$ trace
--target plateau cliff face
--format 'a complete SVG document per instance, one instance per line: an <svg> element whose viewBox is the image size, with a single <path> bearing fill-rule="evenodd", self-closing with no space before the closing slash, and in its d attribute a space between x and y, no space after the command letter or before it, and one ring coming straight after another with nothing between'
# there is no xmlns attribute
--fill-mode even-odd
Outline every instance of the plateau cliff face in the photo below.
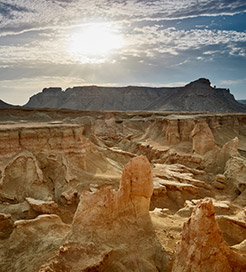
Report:
<svg viewBox="0 0 246 272"><path fill-rule="evenodd" d="M203 78L190 83L183 87L167 88L161 88L139 87L132 86L124 87L107 87L89 86L69 88L63 92L60 88L46 88L41 92L31 97L25 107L40 108L64 108L84 110L119 110L126 111L133 110L180 111L213 112L241 112L246 111L246 107L242 104L238 103L230 93L228 89L218 89L210 86L210 81Z"/></svg>

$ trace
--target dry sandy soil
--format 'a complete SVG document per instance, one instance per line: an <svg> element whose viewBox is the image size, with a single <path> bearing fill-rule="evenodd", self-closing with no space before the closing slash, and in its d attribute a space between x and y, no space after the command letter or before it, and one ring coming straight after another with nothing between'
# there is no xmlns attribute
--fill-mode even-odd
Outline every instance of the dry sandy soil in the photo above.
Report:
<svg viewBox="0 0 246 272"><path fill-rule="evenodd" d="M0 109L0 272L23 271L164 271L246 271L246 114L221 114L157 112L99 112L64 110Z"/></svg>

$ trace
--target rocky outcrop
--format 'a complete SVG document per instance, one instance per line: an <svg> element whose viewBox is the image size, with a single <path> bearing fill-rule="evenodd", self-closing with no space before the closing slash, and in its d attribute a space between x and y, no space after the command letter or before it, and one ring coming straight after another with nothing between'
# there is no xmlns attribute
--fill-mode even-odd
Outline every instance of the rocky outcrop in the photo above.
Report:
<svg viewBox="0 0 246 272"><path fill-rule="evenodd" d="M193 151L198 154L203 155L210 151L212 151L216 152L218 149L213 135L212 132L207 123L205 120L202 120L197 122L192 131L192 135Z"/></svg>
<svg viewBox="0 0 246 272"><path fill-rule="evenodd" d="M225 242L221 234L221 232L216 222L214 214L215 214L214 208L211 200L207 199L199 202L197 206L194 210L190 219L184 225L182 235L182 239L177 249L176 258L172 270L174 272L191 272L199 271L203 272L208 271L244 271L246 268L246 257L238 254L232 251Z"/></svg>
<svg viewBox="0 0 246 272"><path fill-rule="evenodd" d="M31 97L25 107L42 108L65 108L85 110L137 110L186 111L209 112L241 112L246 110L244 105L237 102L227 89L220 89L212 88L208 79L201 78L183 87L169 88L158 88L130 86L126 87L108 87L88 86L69 88L62 92L60 88L46 88L41 92Z"/></svg>
<svg viewBox="0 0 246 272"><path fill-rule="evenodd" d="M99 168L101 173L114 168L98 150L94 144L86 137L83 134L83 125L37 123L29 126L25 124L14 124L2 125L0 131L0 195L4 195L5 201L22 202L28 197L42 201L53 200L59 201L63 192L72 188L65 188L71 182L79 182L87 172L87 175L95 175ZM89 187L89 184L83 183L84 188Z"/></svg>
<svg viewBox="0 0 246 272"><path fill-rule="evenodd" d="M239 207L232 204L228 201L221 201L211 198L211 200L212 200L216 216L217 215L234 215L239 209ZM190 217L192 213L198 202L200 202L200 200L198 199L194 199L190 200L186 200L184 204L184 208L182 208L179 210L178 210L176 214L177 214L184 217Z"/></svg>
<svg viewBox="0 0 246 272"><path fill-rule="evenodd" d="M237 156L238 157L234 156L227 161L225 169L225 175L228 182L238 190L242 193L246 188L246 178L245 180L246 174L246 162L245 158Z"/></svg>
<svg viewBox="0 0 246 272"><path fill-rule="evenodd" d="M216 217L216 220L222 232L222 235L229 245L233 245L241 243L242 241L246 239L246 223L245 218L241 219L236 216L225 216L221 215Z"/></svg>
<svg viewBox="0 0 246 272"><path fill-rule="evenodd" d="M196 176L204 177L205 172L200 170L193 170L180 164L154 164L153 170L154 180L154 192L151 199L151 210L155 207L162 208L167 208L174 212L182 208L186 200L191 200L195 198L199 199L206 195L212 195L211 186L205 182L196 178Z"/></svg>
<svg viewBox="0 0 246 272"><path fill-rule="evenodd" d="M95 112L45 109L34 110L28 109L1 109L0 118L0 270L33 272L38 270L45 271L114 271L170 271L167 255L173 260L183 223L195 208L198 202L205 197L212 197L218 222L224 239L230 246L237 247L237 256L231 249L229 254L222 252L230 266L234 261L236 269L244 266L238 266L244 245L245 233L245 219L246 191L244 187L246 143L246 114L192 114L157 112ZM197 240L192 232L190 245L197 246L196 241L201 242L206 247L196 251L199 256L210 255L209 229L207 235L208 240L202 240L202 234ZM217 243L217 232L215 227L211 229L215 236L216 247L221 248L221 243ZM206 91L209 83L201 82L205 90L193 90L200 94ZM137 155L146 155L152 166L154 189L151 180L151 168L145 157ZM122 167L130 158L134 158L125 168L121 179ZM47 94L53 92L59 94L61 90L46 90ZM208 226L210 221L201 219L204 225ZM204 265L209 260L204 257ZM149 207L154 212L149 213Z"/></svg>
<svg viewBox="0 0 246 272"><path fill-rule="evenodd" d="M58 204L53 201L46 201L38 200L31 198L26 198L27 203L28 203L33 210L39 214L54 214L58 213Z"/></svg>
<svg viewBox="0 0 246 272"><path fill-rule="evenodd" d="M24 271L29 272L38 271L38 267L54 253L58 249L61 244L63 239L67 235L71 228L70 226L63 223L57 215L41 215L36 218L31 220L21 220L15 221L10 237L2 241L0 245L0 270L9 272Z"/></svg>
<svg viewBox="0 0 246 272"><path fill-rule="evenodd" d="M156 238L149 215L149 208L150 200L153 190L153 184L150 164L145 156L141 156L133 159L125 166L123 173L119 190L115 191L108 187L93 193L85 191L81 194L80 202L76 211L72 225L72 230L65 243L60 249L56 256L50 260L48 264L42 266L41 271L76 271L162 271L166 271L168 266L168 262ZM80 257L76 257L79 253Z"/></svg>

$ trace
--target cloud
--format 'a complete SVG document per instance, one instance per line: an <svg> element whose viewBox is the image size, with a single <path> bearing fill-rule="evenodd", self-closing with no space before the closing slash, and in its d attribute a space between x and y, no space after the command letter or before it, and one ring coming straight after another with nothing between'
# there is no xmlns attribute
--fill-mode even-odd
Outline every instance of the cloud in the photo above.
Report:
<svg viewBox="0 0 246 272"><path fill-rule="evenodd" d="M246 34L245 32L213 30L203 29L179 30L173 27L165 29L161 29L156 25L152 26L148 26L140 28L135 28L130 36L128 36L130 51L132 47L141 55L152 57L156 57L157 54L164 54L179 55L188 50L204 50L204 55L215 54L228 53L228 54L244 56L245 52ZM210 46L214 46L213 50L206 50Z"/></svg>
<svg viewBox="0 0 246 272"><path fill-rule="evenodd" d="M244 84L246 83L246 78L242 79L232 80L221 80L220 83L222 85L227 85L225 86L229 85L233 85Z"/></svg>
<svg viewBox="0 0 246 272"><path fill-rule="evenodd" d="M1 17L0 20L0 28L2 35L6 32L8 33L15 32L22 32L29 29L38 28L44 28L56 26L68 26L81 23L92 20L99 20L120 21L127 24L140 20L152 20L156 21L166 19L179 19L199 16L204 15L208 16L217 15L231 15L246 11L246 4L244 0L202 0L198 1L194 0L156 0L152 1L142 0L124 0L120 1L114 0L92 0L88 1L82 0L72 0L68 1L60 0L55 0L51 1L45 0L11 0L13 1L0 2Z"/></svg>
<svg viewBox="0 0 246 272"><path fill-rule="evenodd" d="M6 86L19 85L18 80L26 79L20 83L30 88L28 81L33 82L34 90L46 86L46 81L52 84L51 77L58 82L66 80L70 77L76 82L76 78L83 79L85 84L119 84L119 82L129 84L167 84L171 82L184 82L196 79L197 75L202 76L219 74L221 80L233 74L245 74L246 40L245 24L246 4L245 0L132 0L5 0L0 0L0 80L13 79L13 83L5 81L5 90L12 90ZM85 65L75 56L71 56L68 51L68 46L71 39L71 33L75 32L91 23L104 23L107 22L117 29L124 39L125 45L109 56L101 58L96 66L89 62L94 60L84 58ZM235 15L239 15L221 17L216 15ZM36 80L40 76L41 80Z"/></svg>
<svg viewBox="0 0 246 272"><path fill-rule="evenodd" d="M97 59L97 63L124 63L131 59L135 61L148 62L150 66L152 61L155 63L163 59L168 63L175 66L197 57L206 59L210 56L223 55L228 55L246 57L246 32L213 30L205 29L177 30L175 27L163 28L158 25L151 25L153 26L136 27L124 35L125 46L108 56L103 56ZM71 55L68 50L72 31L78 31L78 27L67 29L61 29L54 31L49 30L36 31L32 35L26 35L22 42L21 35L17 37L8 45L0 43L0 65L5 67L14 65L21 66L35 66L43 64L62 64L67 65L94 62L89 57L84 56L83 60ZM175 61L175 57L183 56L186 51L189 52L193 49L193 52L187 60L179 59L179 62ZM199 52L199 56L194 52Z"/></svg>

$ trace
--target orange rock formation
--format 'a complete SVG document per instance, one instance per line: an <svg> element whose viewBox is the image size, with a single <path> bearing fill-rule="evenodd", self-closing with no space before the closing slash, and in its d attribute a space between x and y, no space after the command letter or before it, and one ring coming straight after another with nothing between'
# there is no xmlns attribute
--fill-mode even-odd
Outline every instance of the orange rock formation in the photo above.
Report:
<svg viewBox="0 0 246 272"><path fill-rule="evenodd" d="M40 271L67 271L71 272L84 271L166 271L169 264L167 259L155 235L149 214L150 197L153 191L153 185L151 169L148 159L142 155L131 160L125 167L123 172L119 190L115 191L108 187L93 193L85 191L81 194L80 201L72 225L72 230L65 243L55 257L48 264L43 266Z"/></svg>
<svg viewBox="0 0 246 272"><path fill-rule="evenodd" d="M182 235L182 239L177 249L176 258L173 267L172 272L194 272L201 271L199 272L218 271L216 272L246 271L246 256L239 255L232 251L225 242L221 234L221 232L215 220L215 213L212 201L208 199L205 199L200 202L194 210L188 222L184 224Z"/></svg>

